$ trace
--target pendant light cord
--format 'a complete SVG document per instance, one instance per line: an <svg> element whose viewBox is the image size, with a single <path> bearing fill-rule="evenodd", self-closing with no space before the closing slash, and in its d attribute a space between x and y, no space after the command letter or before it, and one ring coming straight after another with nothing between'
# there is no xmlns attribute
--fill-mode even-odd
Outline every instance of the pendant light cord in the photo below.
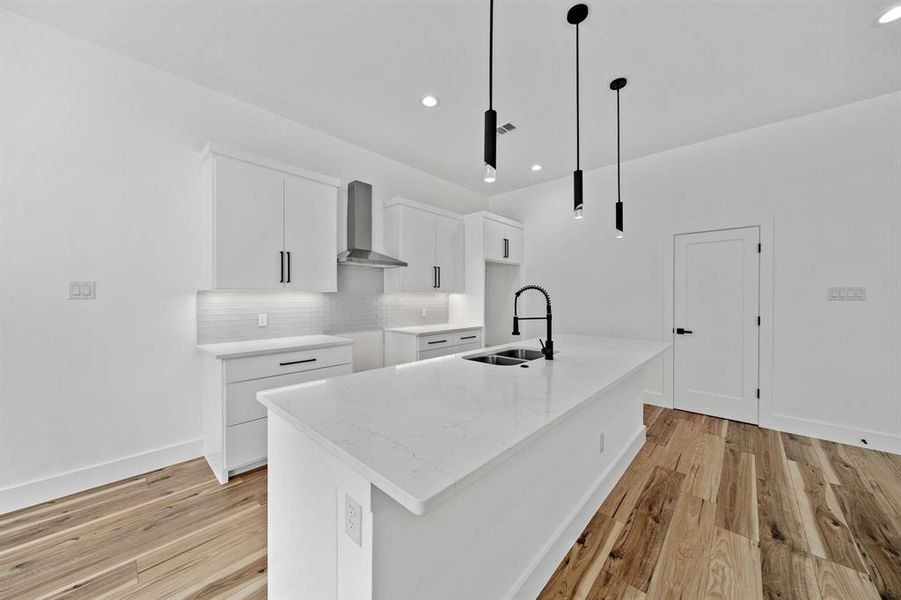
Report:
<svg viewBox="0 0 901 600"><path fill-rule="evenodd" d="M577 170L580 170L580 93L579 62L579 24L576 24L576 61L575 59L576 67L576 124Z"/></svg>
<svg viewBox="0 0 901 600"><path fill-rule="evenodd" d="M489 25L490 29L489 34L489 109L493 109L493 24L494 0L490 0L490 14Z"/></svg>

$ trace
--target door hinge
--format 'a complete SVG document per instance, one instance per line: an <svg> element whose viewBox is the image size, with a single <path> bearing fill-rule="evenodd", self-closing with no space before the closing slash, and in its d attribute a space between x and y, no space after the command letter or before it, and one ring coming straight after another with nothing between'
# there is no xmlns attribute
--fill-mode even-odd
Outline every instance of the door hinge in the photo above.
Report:
<svg viewBox="0 0 901 600"><path fill-rule="evenodd" d="M761 318L758 314L757 321L757 325L760 326L761 324Z"/></svg>
<svg viewBox="0 0 901 600"><path fill-rule="evenodd" d="M758 387L756 390L756 396L759 400L760 396L760 390Z"/></svg>
<svg viewBox="0 0 901 600"><path fill-rule="evenodd" d="M762 243L758 243L758 253L761 253L762 251Z"/></svg>

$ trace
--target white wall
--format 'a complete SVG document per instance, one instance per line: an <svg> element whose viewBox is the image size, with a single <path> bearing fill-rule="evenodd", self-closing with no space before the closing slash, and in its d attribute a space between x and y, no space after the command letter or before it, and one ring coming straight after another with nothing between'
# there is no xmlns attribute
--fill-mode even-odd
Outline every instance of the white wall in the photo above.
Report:
<svg viewBox="0 0 901 600"><path fill-rule="evenodd" d="M373 183L377 203L398 194L463 213L486 208L486 200L478 194L8 12L0 10L0 201L0 262L0 511L199 454L200 418L199 385L195 352L195 293L201 280L201 190L199 150L210 139L350 181L356 178ZM97 301L66 301L68 280L97 280Z"/></svg>
<svg viewBox="0 0 901 600"><path fill-rule="evenodd" d="M492 198L492 210L525 221L526 262L521 280L546 286L553 297L557 329L662 340L663 321L664 235L667 225L755 214L772 214L775 222L774 361L773 407L761 423L851 442L863 437L901 452L901 117L901 92L865 101L623 163L626 238L612 239L615 195L615 166L585 173L586 215L582 222L571 219L572 181L563 179ZM866 285L869 295L865 303L826 303L826 287L832 285ZM647 377L656 392L663 390L660 366Z"/></svg>

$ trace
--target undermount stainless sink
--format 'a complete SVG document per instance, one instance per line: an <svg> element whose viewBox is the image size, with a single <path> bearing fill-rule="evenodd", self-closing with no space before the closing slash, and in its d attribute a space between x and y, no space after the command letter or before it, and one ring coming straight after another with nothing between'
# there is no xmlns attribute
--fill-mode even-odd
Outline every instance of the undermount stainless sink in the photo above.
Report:
<svg viewBox="0 0 901 600"><path fill-rule="evenodd" d="M482 355L480 356L469 356L463 357L464 359L479 362L496 365L509 366L521 364L526 361L496 355Z"/></svg>
<svg viewBox="0 0 901 600"><path fill-rule="evenodd" d="M467 360L489 364L504 366L522 365L527 362L540 358L544 356L541 351L522 348L515 348L513 349L503 350L492 354L484 355L473 355L461 357Z"/></svg>
<svg viewBox="0 0 901 600"><path fill-rule="evenodd" d="M529 361L544 357L542 352L538 350L527 349L523 348L515 348L513 349L505 350L495 353L496 356L512 358Z"/></svg>

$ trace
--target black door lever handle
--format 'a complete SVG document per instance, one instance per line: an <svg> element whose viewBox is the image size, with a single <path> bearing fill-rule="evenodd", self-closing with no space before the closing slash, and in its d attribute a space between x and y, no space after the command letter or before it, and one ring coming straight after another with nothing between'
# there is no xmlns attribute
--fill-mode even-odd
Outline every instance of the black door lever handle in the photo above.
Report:
<svg viewBox="0 0 901 600"><path fill-rule="evenodd" d="M689 335L694 334L692 330L685 329L680 327L675 329L675 333L679 335Z"/></svg>

